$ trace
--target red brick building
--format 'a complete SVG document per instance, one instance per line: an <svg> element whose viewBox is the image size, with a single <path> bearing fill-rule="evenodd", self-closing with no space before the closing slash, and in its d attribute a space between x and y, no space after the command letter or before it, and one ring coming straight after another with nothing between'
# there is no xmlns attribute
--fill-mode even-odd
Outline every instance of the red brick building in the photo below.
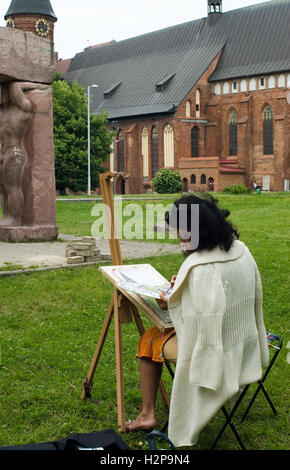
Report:
<svg viewBox="0 0 290 470"><path fill-rule="evenodd" d="M191 191L220 190L231 184L244 184L252 188L255 180L265 190L282 191L289 186L290 173L290 0L274 0L261 4L222 13L222 1L208 1L208 16L203 18L126 40L83 51L74 57L65 79L75 80L86 88L94 83L99 86L91 91L93 112L107 111L111 128L115 130L116 134L110 162L110 168L123 174L117 185L117 192L138 193L150 191L152 178L158 169L165 167L179 169L184 183L184 189Z"/></svg>

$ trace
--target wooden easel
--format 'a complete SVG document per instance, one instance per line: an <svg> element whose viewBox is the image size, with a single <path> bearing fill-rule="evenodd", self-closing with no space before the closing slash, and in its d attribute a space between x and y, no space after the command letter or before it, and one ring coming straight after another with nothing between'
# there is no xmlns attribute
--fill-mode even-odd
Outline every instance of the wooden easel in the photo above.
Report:
<svg viewBox="0 0 290 470"><path fill-rule="evenodd" d="M91 391L93 383L93 379L107 335L112 319L114 316L115 339L116 363L117 400L118 418L118 429L121 433L125 431L125 415L124 392L124 373L123 360L122 337L122 325L130 322L134 319L140 336L142 336L145 330L137 308L129 299L114 286L114 291L103 325L87 376L83 383L83 388L81 396L82 399L91 396ZM107 214L107 220L110 231L110 236L109 241L112 260L112 264L117 266L123 264L119 239L115 237L116 231L117 230L115 217L112 179L118 177L118 173L108 172L100 175L100 183L102 196L104 205L110 208ZM159 389L166 405L169 409L169 398L162 381L160 381Z"/></svg>

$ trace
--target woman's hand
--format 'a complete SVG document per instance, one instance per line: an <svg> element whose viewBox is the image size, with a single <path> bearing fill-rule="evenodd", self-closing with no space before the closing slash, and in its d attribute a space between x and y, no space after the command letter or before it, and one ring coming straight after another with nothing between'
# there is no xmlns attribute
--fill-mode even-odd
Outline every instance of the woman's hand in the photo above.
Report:
<svg viewBox="0 0 290 470"><path fill-rule="evenodd" d="M165 293L163 290L160 295L160 299L156 299L159 306L162 310L168 310L168 298L166 298Z"/></svg>
<svg viewBox="0 0 290 470"><path fill-rule="evenodd" d="M165 295L165 293L163 290L160 295L160 299L157 299L157 302L159 306L162 310L168 310L168 299ZM174 286L177 276L178 275L174 275L171 280L170 287L172 290Z"/></svg>

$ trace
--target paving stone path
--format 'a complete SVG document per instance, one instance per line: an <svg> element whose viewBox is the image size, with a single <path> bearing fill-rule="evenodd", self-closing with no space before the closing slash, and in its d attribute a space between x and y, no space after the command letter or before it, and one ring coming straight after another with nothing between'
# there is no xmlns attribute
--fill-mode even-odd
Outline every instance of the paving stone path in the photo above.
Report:
<svg viewBox="0 0 290 470"><path fill-rule="evenodd" d="M48 267L66 265L65 250L67 240L82 238L71 235L60 234L59 238L64 241L47 242L41 243L12 243L0 242L0 267L7 267L7 263L13 265L18 265L24 268L39 267ZM178 246L173 244L138 242L123 240L120 241L123 259L134 259L172 253L178 253ZM101 251L102 254L108 254L110 253L108 240L97 240L97 246Z"/></svg>

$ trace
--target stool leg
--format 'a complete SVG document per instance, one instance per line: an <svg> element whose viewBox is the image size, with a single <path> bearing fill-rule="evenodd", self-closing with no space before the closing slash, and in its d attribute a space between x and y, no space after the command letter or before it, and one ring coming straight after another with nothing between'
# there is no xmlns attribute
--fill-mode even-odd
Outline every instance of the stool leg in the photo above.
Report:
<svg viewBox="0 0 290 470"><path fill-rule="evenodd" d="M276 414L277 416L277 411L272 402L265 388L262 383L262 385L261 388L271 408L275 416Z"/></svg>
<svg viewBox="0 0 290 470"><path fill-rule="evenodd" d="M249 403L243 416L241 422L244 422L253 404L253 403L257 396L260 390L262 390L272 410L275 416L276 414L277 416L277 411L274 406L263 384L263 382L259 381L259 384L250 402Z"/></svg>
<svg viewBox="0 0 290 470"><path fill-rule="evenodd" d="M210 450L214 450L215 447L220 438L229 424L242 450L246 450L246 448L235 426L232 421L231 416L232 418L232 413L229 415L225 408L226 407L222 407L222 410L226 418L226 421L215 439L211 446Z"/></svg>
<svg viewBox="0 0 290 470"><path fill-rule="evenodd" d="M242 418L241 422L243 422L247 416L250 410L255 399L261 388L261 386L262 384L260 383L255 392L250 402L249 403L247 408Z"/></svg>

